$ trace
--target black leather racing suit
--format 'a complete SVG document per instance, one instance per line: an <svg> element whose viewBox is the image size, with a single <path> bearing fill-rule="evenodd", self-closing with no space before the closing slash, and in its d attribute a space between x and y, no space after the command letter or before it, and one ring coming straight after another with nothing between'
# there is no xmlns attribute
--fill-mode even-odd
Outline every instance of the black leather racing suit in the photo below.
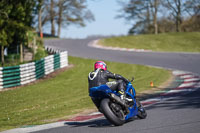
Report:
<svg viewBox="0 0 200 133"><path fill-rule="evenodd" d="M108 85L112 90L114 90L118 89L118 91L124 91L124 88L127 82L130 82L127 79L118 74L115 74L108 71L107 70L97 69L98 70L89 73L88 80L89 84L89 88L95 87L109 83L109 79L116 79L116 82L110 86ZM100 104L99 102L101 102L97 99L92 98L93 101L97 107L98 109Z"/></svg>

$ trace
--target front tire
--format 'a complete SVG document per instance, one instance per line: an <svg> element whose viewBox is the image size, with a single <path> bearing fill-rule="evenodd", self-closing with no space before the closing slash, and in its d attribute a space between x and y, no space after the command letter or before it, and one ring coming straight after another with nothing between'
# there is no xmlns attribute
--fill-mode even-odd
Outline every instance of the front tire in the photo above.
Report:
<svg viewBox="0 0 200 133"><path fill-rule="evenodd" d="M100 107L104 115L110 122L116 126L120 126L124 124L125 122L125 117L123 111L121 109L119 110L114 109L112 106L112 104L116 104L114 103L113 103L109 100L111 99L103 99L101 102Z"/></svg>
<svg viewBox="0 0 200 133"><path fill-rule="evenodd" d="M145 119L147 117L147 113L145 109L139 101L137 99L136 104L137 102L138 112L138 116L137 114L138 118L143 119Z"/></svg>

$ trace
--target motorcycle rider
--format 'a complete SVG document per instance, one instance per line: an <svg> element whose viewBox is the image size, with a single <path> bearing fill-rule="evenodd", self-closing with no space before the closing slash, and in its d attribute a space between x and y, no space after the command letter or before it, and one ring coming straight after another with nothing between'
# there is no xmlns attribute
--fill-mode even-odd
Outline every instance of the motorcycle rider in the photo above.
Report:
<svg viewBox="0 0 200 133"><path fill-rule="evenodd" d="M107 86L113 90L117 90L121 95L121 99L123 99L125 98L125 94L124 92L126 84L129 82L127 79L122 76L118 74L115 74L107 70L107 66L105 62L101 61L96 61L94 65L94 71L90 72L88 77L89 87L90 88L95 87L106 84ZM100 101L97 99L92 98L92 100L97 107L98 109L100 105ZM116 79L116 80L109 82L109 79Z"/></svg>

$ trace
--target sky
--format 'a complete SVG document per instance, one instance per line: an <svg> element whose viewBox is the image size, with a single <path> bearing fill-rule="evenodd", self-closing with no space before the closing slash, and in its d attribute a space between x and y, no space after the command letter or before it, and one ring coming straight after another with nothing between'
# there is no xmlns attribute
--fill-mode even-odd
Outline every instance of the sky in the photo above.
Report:
<svg viewBox="0 0 200 133"><path fill-rule="evenodd" d="M131 26L130 24L128 25L123 18L119 19L114 18L119 14L120 5L117 2L117 0L88 0L88 8L93 14L96 20L89 23L88 24L87 22L85 27L76 26L72 25L68 27L63 27L61 31L61 38L86 38L87 36L98 35L103 35L108 36L113 35L117 36L122 35L126 35Z"/></svg>

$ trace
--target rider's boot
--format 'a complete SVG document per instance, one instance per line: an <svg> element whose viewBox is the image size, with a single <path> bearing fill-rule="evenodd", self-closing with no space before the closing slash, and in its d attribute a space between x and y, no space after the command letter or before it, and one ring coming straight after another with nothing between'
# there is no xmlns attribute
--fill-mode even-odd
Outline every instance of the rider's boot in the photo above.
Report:
<svg viewBox="0 0 200 133"><path fill-rule="evenodd" d="M125 97L125 93L126 92L122 91L117 92L122 95L119 97L123 100L125 100L126 96Z"/></svg>
<svg viewBox="0 0 200 133"><path fill-rule="evenodd" d="M122 95L120 97L121 99L124 103L126 111L126 113L130 113L129 112L128 106L129 107L126 103L126 95L124 91L120 91L118 92Z"/></svg>

